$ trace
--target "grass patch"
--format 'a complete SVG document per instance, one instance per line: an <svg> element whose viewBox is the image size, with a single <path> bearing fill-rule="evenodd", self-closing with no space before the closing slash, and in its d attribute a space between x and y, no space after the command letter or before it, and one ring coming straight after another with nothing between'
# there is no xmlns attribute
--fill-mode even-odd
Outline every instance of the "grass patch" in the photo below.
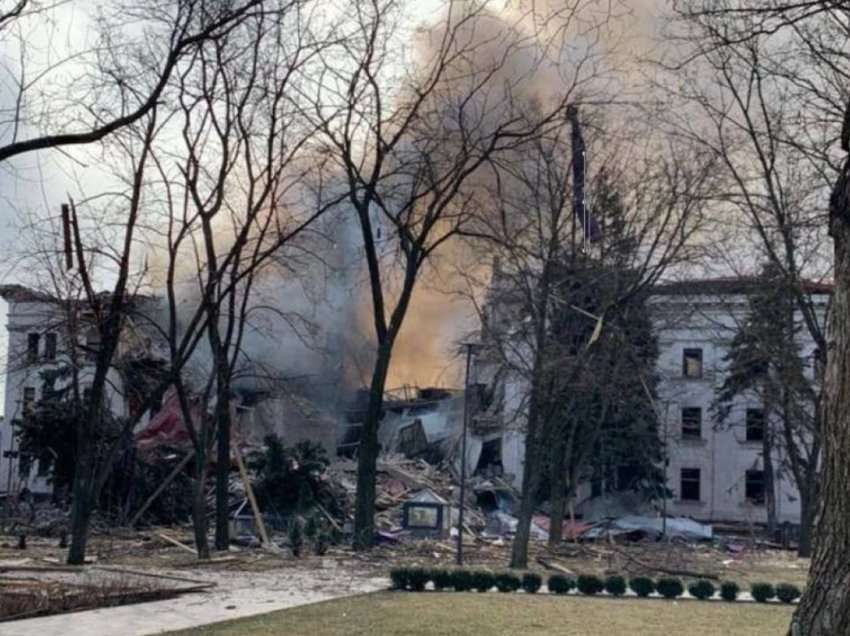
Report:
<svg viewBox="0 0 850 636"><path fill-rule="evenodd" d="M673 633L706 636L759 636L785 633L793 608L786 606L771 605L649 601L531 595L435 593L415 594L380 593L316 604L175 633L171 636L317 636L459 636L512 636L516 634L533 634L537 636L610 636L622 634L639 634L643 636L668 636Z"/></svg>

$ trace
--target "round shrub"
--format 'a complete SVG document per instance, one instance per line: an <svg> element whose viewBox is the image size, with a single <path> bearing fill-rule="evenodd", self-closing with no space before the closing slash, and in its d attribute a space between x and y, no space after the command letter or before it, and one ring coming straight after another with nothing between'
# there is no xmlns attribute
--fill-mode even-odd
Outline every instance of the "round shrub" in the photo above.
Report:
<svg viewBox="0 0 850 636"><path fill-rule="evenodd" d="M496 581L493 573L486 571L477 571L472 574L472 588L480 592L487 592L494 587Z"/></svg>
<svg viewBox="0 0 850 636"><path fill-rule="evenodd" d="M629 588L639 597L649 597L655 590L655 583L650 577L634 577L629 582Z"/></svg>
<svg viewBox="0 0 850 636"><path fill-rule="evenodd" d="M390 572L390 577L392 589L401 590L407 589L409 582L409 568L393 568Z"/></svg>
<svg viewBox="0 0 850 636"><path fill-rule="evenodd" d="M451 586L455 591L460 592L468 591L473 589L473 576L471 572L467 570L459 569L450 572L451 576Z"/></svg>
<svg viewBox="0 0 850 636"><path fill-rule="evenodd" d="M542 585L542 577L535 573L525 573L522 578L521 585L524 591L531 594L537 593Z"/></svg>
<svg viewBox="0 0 850 636"><path fill-rule="evenodd" d="M429 570L422 568L410 568L408 576L408 585L411 590L419 592L423 591L431 578L431 573Z"/></svg>
<svg viewBox="0 0 850 636"><path fill-rule="evenodd" d="M569 593L575 586L575 581L571 578L558 574L554 574L549 577L547 584L548 589L552 593L561 595Z"/></svg>
<svg viewBox="0 0 850 636"><path fill-rule="evenodd" d="M577 588L579 592L585 595L594 595L602 591L605 587L603 580L596 576L592 575L580 575L577 580Z"/></svg>
<svg viewBox="0 0 850 636"><path fill-rule="evenodd" d="M684 591L683 583L677 578L660 578L656 584L656 589L661 596L668 599L673 599L682 595Z"/></svg>
<svg viewBox="0 0 850 636"><path fill-rule="evenodd" d="M688 587L688 592L695 598L701 600L706 600L714 596L715 590L714 584L710 581L702 579L692 583Z"/></svg>
<svg viewBox="0 0 850 636"><path fill-rule="evenodd" d="M764 603L775 597L776 592L772 584L761 582L751 584L751 594L754 600L760 603Z"/></svg>
<svg viewBox="0 0 850 636"><path fill-rule="evenodd" d="M431 571L430 576L432 582L435 590L439 591L445 589L453 587L454 578L451 571L443 569L435 569Z"/></svg>
<svg viewBox="0 0 850 636"><path fill-rule="evenodd" d="M720 596L724 601L733 602L736 600L741 588L737 583L730 581L721 582L720 589Z"/></svg>
<svg viewBox="0 0 850 636"><path fill-rule="evenodd" d="M514 592L518 590L521 584L521 581L518 576L510 573L500 573L495 578L495 583L499 592L506 593Z"/></svg>
<svg viewBox="0 0 850 636"><path fill-rule="evenodd" d="M776 596L782 603L792 603L801 596L801 590L795 585L786 583L777 584L775 591Z"/></svg>
<svg viewBox="0 0 850 636"><path fill-rule="evenodd" d="M604 585L605 592L617 597L624 595L627 589L626 580L621 576L614 575L606 578Z"/></svg>

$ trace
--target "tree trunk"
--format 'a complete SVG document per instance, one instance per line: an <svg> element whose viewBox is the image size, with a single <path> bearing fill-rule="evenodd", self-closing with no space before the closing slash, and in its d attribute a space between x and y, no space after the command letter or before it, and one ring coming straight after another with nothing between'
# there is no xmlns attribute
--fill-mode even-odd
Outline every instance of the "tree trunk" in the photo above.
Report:
<svg viewBox="0 0 850 636"><path fill-rule="evenodd" d="M198 558L207 561L210 557L210 550L208 538L208 523L206 505L206 495L205 488L207 471L206 453L196 453L196 478L194 482L192 508L193 530Z"/></svg>
<svg viewBox="0 0 850 636"><path fill-rule="evenodd" d="M764 491L768 534L773 537L777 528L776 502L775 481L775 474L773 462L773 444L772 433L769 425L766 421L763 443L764 485Z"/></svg>
<svg viewBox="0 0 850 636"><path fill-rule="evenodd" d="M86 550L90 519L93 505L92 494L93 488L92 481L94 477L92 467L94 459L91 451L90 444L84 442L80 447L77 457L78 465L75 471L72 490L71 531L71 542L66 563L73 565L84 565Z"/></svg>
<svg viewBox="0 0 850 636"><path fill-rule="evenodd" d="M830 200L830 233L834 242L834 291L827 332L827 363L824 387L825 398L823 424L823 462L819 490L820 498L813 555L808 584L793 617L789 633L793 636L834 636L850 634L850 558L850 471L850 344L850 157L845 163Z"/></svg>
<svg viewBox="0 0 850 636"><path fill-rule="evenodd" d="M563 534L563 522L566 510L567 495L566 490L567 483L566 476L566 445L562 430L552 449L552 456L550 462L550 524L548 541L549 547L555 547L561 542Z"/></svg>
<svg viewBox="0 0 850 636"><path fill-rule="evenodd" d="M225 385L219 392L216 406L217 432L216 499L216 517L215 546L218 551L227 551L230 545L229 528L229 487L230 465L230 439L231 431L229 386Z"/></svg>
<svg viewBox="0 0 850 636"><path fill-rule="evenodd" d="M367 550L372 546L374 537L374 517L376 478L376 467L379 450L378 437L385 386L392 350L392 340L388 339L378 347L377 357L370 387L369 403L361 432L358 454L357 486L356 493L353 546L355 550Z"/></svg>
<svg viewBox="0 0 850 636"><path fill-rule="evenodd" d="M807 558L811 556L812 552L812 544L817 497L816 492L816 484L815 482L799 490L800 497L801 515L800 535L798 549L798 557ZM813 475L812 482L816 479Z"/></svg>
<svg viewBox="0 0 850 636"><path fill-rule="evenodd" d="M539 415L536 395L537 389L532 386L532 395L529 406L525 448L526 447L523 469L523 478L521 498L515 534L512 545L510 568L526 569L528 560L528 547L532 517L537 504L537 494L539 487L542 470L541 466L543 455L539 438Z"/></svg>

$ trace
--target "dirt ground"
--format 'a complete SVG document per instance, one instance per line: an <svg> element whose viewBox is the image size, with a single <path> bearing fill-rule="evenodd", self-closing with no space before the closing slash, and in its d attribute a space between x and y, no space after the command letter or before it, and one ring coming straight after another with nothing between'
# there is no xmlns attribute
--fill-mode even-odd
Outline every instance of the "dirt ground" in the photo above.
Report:
<svg viewBox="0 0 850 636"><path fill-rule="evenodd" d="M211 561L199 564L191 549L191 531L187 527L118 532L94 536L90 543L89 553L92 564L157 570L164 569L178 571L198 568L223 572L277 571L289 568L308 569L332 567L365 576L382 576L395 566L416 565L431 567L453 565L455 557L455 542L428 540L379 545L367 553L356 553L344 546L333 546L324 556L306 555L296 559L285 548L274 554L257 548L232 547L228 553L215 553ZM805 583L809 560L797 558L795 552L754 547L739 543L734 552L719 543L645 542L613 543L607 542L566 544L552 551L543 542L532 542L528 568L543 573L561 572L597 574L653 575L672 574L692 578L703 576L747 584L756 581ZM29 537L27 550L18 550L16 538L0 535L0 576L4 565L49 566L63 564L66 550L59 548L56 539ZM474 539L464 543L465 566L503 569L507 567L510 557L510 541ZM182 543L187 547L179 547L162 536Z"/></svg>

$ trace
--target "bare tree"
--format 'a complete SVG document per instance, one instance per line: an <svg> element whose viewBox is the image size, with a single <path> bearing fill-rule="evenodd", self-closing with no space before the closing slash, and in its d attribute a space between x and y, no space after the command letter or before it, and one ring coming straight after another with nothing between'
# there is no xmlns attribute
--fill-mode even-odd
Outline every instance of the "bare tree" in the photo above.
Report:
<svg viewBox="0 0 850 636"><path fill-rule="evenodd" d="M629 184L622 214L602 216L604 205L595 206L592 215L584 218L573 195L571 145L562 129L535 140L498 165L500 186L493 203L496 213L483 215L476 233L487 239L481 246L497 259L482 315L483 337L508 380L519 386L520 402L507 410L521 412L526 442L522 494L511 567L525 568L531 518L546 464L552 469L554 531L559 538L565 503L564 492L573 491L578 477L599 437L593 423L605 420L612 404L589 412L583 427L572 427L567 405L594 386L607 386L616 371L612 355L622 334L617 326L630 300L649 290L667 268L685 258L685 248L701 224L701 192L709 178L710 166L686 163L662 156L625 159L625 147L617 146L618 152L599 152L597 180L588 187L602 199L601 183L614 168ZM613 158L644 166L627 177ZM595 147L602 149L606 136L599 133ZM601 262L617 263L606 274ZM586 371L597 367L599 374Z"/></svg>
<svg viewBox="0 0 850 636"><path fill-rule="evenodd" d="M550 23L550 37L527 28L537 23L528 14L504 19L490 2L445 2L434 27L415 32L403 30L408 3L389 0L347 3L353 26L319 82L327 99L313 110L317 118L333 108L333 116L321 127L329 153L341 170L345 194L359 227L371 295L375 348L368 403L359 448L354 544L359 550L371 546L374 530L375 472L383 394L395 344L425 263L452 237L464 231L482 185L477 178L493 157L541 132L557 118L576 87L599 75L592 46L568 52L565 33L576 26L585 1L569 2ZM544 104L533 121L523 115L527 102L536 94ZM594 42L601 26L588 14L584 42ZM419 56L411 60L401 45L412 36ZM541 92L537 73L546 67L551 83Z"/></svg>
<svg viewBox="0 0 850 636"><path fill-rule="evenodd" d="M820 428L823 444L817 512L813 525L816 529L809 583L792 620L789 633L793 636L817 636L847 632L850 628L850 597L842 591L850 575L846 560L841 558L850 538L850 527L847 523L848 481L844 467L849 454L846 394L848 378L848 342L850 327L847 323L850 282L848 263L850 162L847 157L827 153L839 133L840 148L845 153L850 152L850 112L847 80L850 63L846 45L850 32L850 11L845 3L827 1L758 3L742 0L711 5L698 2L679 3L687 17L721 35L717 48L742 43L750 46L764 36L778 35L807 53L807 72L792 75L790 82L799 89L809 108L802 121L828 122L829 132L819 137L827 151L814 160L819 170L834 183L829 200L828 228L834 244L834 294L825 337L826 368ZM802 138L811 130L804 126ZM806 149L797 147L797 152L804 153Z"/></svg>
<svg viewBox="0 0 850 636"><path fill-rule="evenodd" d="M797 13L755 12L748 3L691 3L679 3L678 9L686 19L683 46L690 46L693 64L676 69L677 95L684 100L679 118L672 110L669 121L674 134L685 136L719 159L723 183L714 196L720 212L751 235L757 250L784 277L784 285L795 300L796 310L816 348L817 365L824 365L828 349L822 317L819 313L807 279L825 277L831 265L824 260L822 247L826 237L826 196L833 173L830 145L833 138L829 121L835 95L830 89L830 79L843 72L840 66L817 63L826 53L810 58L797 55L799 38L814 47ZM799 419L787 418L782 423L792 473L801 497L802 530L799 554L809 555L818 491L817 471L820 459L820 421L799 430ZM777 33L784 23L798 35L791 41ZM815 396L813 413L820 418L822 395Z"/></svg>
<svg viewBox="0 0 850 636"><path fill-rule="evenodd" d="M161 187L164 191L163 222L166 267L163 273L167 316L163 326L173 368L186 370L174 376L174 387L194 449L195 477L193 512L196 544L200 558L208 558L206 503L206 479L212 447L217 444L216 547L227 550L228 534L232 378L245 361L241 345L249 319L254 283L272 259L285 259L285 247L303 233L324 210L338 202L331 198L311 206L304 183L321 183L322 158L311 154L310 142L314 131L298 115L300 108L293 98L306 67L326 43L314 40L301 2L280 2L276 8L248 17L224 39L204 43L190 65L179 74L178 97L179 145L166 135L156 150ZM206 346L198 348L202 335Z"/></svg>
<svg viewBox="0 0 850 636"><path fill-rule="evenodd" d="M300 234L319 213L319 208L287 209L286 188L308 172L320 171L321 162L300 164L307 132L296 124L287 94L313 44L297 15L301 2L269 2L230 21L219 37L199 39L190 57L180 57L179 71L164 94L176 97L176 109L159 102L143 116L115 133L107 151L119 167L129 164L127 189L114 198L121 203L121 216L109 224L115 235L108 241L90 241L98 225L80 215L72 205L67 226L74 276L98 334L89 407L79 425L77 445L79 459L75 476L69 563L83 563L92 508L118 447L114 443L96 459L90 439L106 415L105 389L137 286L153 275L145 260L140 272L134 269L142 260L143 246L155 249L165 242L167 314L140 316L170 345L168 367L155 381L138 413L122 422L124 433L130 432L148 407L156 403L169 385L177 386L186 399L182 372L205 334L214 340L220 328L224 333L226 372L232 371L233 350L237 349L250 291L251 276L289 240ZM195 304L179 304L186 274L203 282ZM104 272L117 280L107 295L99 292L96 287ZM204 428L196 437L200 449L207 451L211 428ZM101 269L92 268L92 255L108 263ZM184 418L190 428L193 422L184 398ZM203 556L206 536L197 542ZM294 18L292 23L277 21L284 17Z"/></svg>
<svg viewBox="0 0 850 636"><path fill-rule="evenodd" d="M104 48L109 49L91 73L75 78L75 84L65 87L66 93L75 94L82 83L104 87L103 91L90 92L77 108L59 107L59 103L29 103L30 94L38 101L38 83L59 67L74 64L82 57L95 55L95 51L71 51L62 61L50 63L47 69L27 72L24 40L19 35L15 27L23 21L34 21L46 28L52 9L70 4L72 0L18 0L10 8L0 14L0 41L5 45L15 44L21 51L20 70L6 83L14 84L17 92L14 100L4 110L1 130L0 162L36 150L93 143L142 118L153 110L162 97L174 72L184 58L192 54L204 41L225 36L239 21L262 9L265 0L246 0L234 3L223 3L206 0L181 0L166 7L152 0L141 3L117 4L111 8L114 12L103 25ZM147 25L146 37L151 37L140 51L128 51L126 44L109 38L110 29L118 30L131 19ZM44 131L22 139L25 130L41 128L42 121L47 121L54 131ZM103 95L103 101L91 102L91 94Z"/></svg>

